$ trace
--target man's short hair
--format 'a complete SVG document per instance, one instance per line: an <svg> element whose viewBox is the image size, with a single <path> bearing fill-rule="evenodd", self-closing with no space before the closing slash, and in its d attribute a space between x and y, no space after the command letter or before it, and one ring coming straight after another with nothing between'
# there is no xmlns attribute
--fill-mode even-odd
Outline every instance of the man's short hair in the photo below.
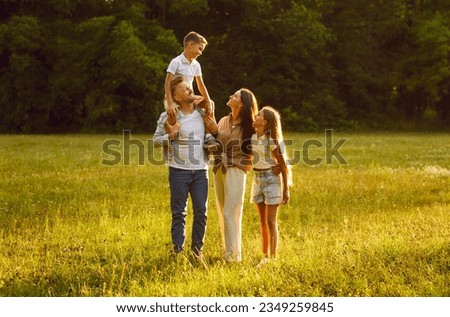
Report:
<svg viewBox="0 0 450 317"><path fill-rule="evenodd" d="M203 36L196 32L192 31L193 32L190 32L184 37L183 44L185 48L187 46L189 42L193 42L195 44L202 43L206 45L208 44L206 39Z"/></svg>
<svg viewBox="0 0 450 317"><path fill-rule="evenodd" d="M174 97L176 88L180 83L184 81L184 78L180 76L179 77L175 77L170 83L170 88L171 96Z"/></svg>

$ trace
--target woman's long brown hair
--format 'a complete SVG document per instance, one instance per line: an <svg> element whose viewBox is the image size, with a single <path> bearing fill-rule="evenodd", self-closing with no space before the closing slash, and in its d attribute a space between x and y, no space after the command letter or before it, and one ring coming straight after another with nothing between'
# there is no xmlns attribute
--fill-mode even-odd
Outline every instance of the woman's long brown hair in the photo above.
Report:
<svg viewBox="0 0 450 317"><path fill-rule="evenodd" d="M256 98L250 90L246 88L241 88L241 102L243 103L242 114L242 120L241 124L242 128L242 136L241 151L248 155L252 155L251 146L251 137L256 131L253 124L255 117L258 112L258 106Z"/></svg>

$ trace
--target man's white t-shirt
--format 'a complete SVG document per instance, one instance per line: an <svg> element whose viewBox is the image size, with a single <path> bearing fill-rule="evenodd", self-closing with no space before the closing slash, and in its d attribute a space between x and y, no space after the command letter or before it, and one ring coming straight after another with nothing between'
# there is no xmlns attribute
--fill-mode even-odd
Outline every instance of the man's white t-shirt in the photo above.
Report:
<svg viewBox="0 0 450 317"><path fill-rule="evenodd" d="M198 170L207 169L207 158L203 146L205 131L203 118L199 111L195 110L193 113L185 115L180 110L177 119L180 125L180 129L178 138L172 141L169 147L168 164L171 167L189 170Z"/></svg>

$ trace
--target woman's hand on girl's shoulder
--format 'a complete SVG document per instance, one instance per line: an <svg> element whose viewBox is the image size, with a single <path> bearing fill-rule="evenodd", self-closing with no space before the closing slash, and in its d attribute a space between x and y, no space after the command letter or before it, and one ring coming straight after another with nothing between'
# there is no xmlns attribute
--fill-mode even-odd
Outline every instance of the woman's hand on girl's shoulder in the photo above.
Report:
<svg viewBox="0 0 450 317"><path fill-rule="evenodd" d="M279 175L282 171L282 169L280 165L276 165L271 167L272 171L275 175Z"/></svg>

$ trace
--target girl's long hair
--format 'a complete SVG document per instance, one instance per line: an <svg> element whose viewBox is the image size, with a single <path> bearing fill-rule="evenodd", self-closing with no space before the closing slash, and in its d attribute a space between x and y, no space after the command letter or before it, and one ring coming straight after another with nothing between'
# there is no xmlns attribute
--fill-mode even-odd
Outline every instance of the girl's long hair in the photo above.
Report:
<svg viewBox="0 0 450 317"><path fill-rule="evenodd" d="M286 148L286 144L285 144L282 130L281 119L279 112L270 106L264 106L261 110L263 114L264 120L267 122L265 128L265 133L269 138L274 140L279 152L284 158L287 168L288 184L292 186L292 177L291 166L288 159Z"/></svg>
<svg viewBox="0 0 450 317"><path fill-rule="evenodd" d="M241 151L248 155L252 155L251 146L251 137L256 131L253 124L255 117L258 112L258 106L256 98L254 94L250 90L246 88L241 88L241 102L243 103L242 114L242 120L241 124L242 128L242 136Z"/></svg>

